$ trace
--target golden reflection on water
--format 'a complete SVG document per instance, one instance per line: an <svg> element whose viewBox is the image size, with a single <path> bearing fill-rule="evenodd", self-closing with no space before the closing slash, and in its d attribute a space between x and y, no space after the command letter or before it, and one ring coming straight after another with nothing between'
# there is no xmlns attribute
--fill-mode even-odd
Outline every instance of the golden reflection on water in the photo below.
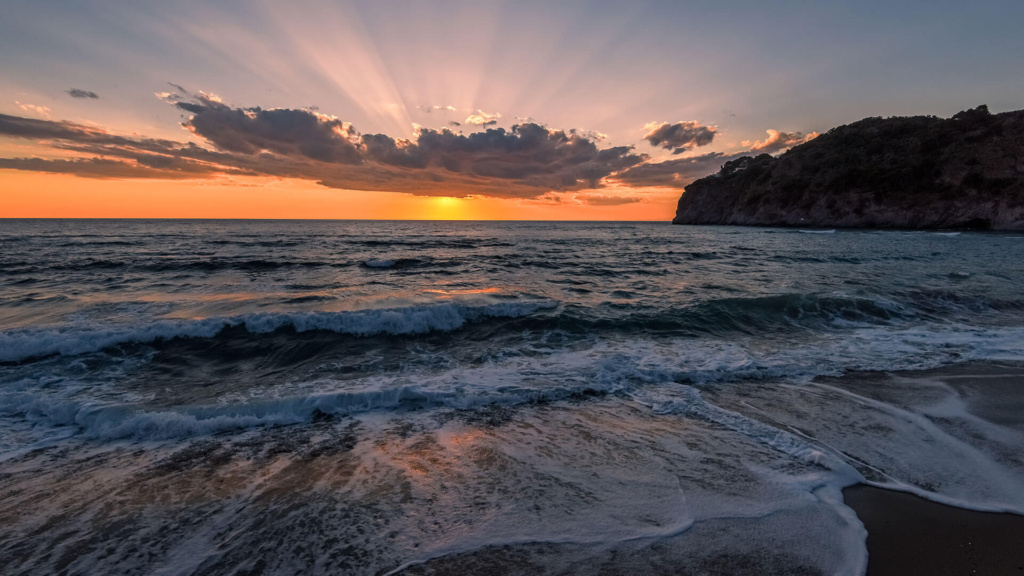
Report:
<svg viewBox="0 0 1024 576"><path fill-rule="evenodd" d="M453 289L449 290L441 289L429 289L423 291L425 292L439 294L446 296L462 295L481 294L489 294L502 292L502 289L495 287L485 287L487 288L471 289Z"/></svg>

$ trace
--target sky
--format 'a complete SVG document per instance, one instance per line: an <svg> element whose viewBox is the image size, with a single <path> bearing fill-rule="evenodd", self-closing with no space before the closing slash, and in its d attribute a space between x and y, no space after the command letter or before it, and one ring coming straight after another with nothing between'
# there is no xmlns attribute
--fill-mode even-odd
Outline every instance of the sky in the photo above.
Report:
<svg viewBox="0 0 1024 576"><path fill-rule="evenodd" d="M0 217L39 217L669 220L684 186L744 154L779 153L835 126L868 117L923 114L945 116L986 103L994 113L1024 108L1024 2L796 1L371 1L73 1L4 0L0 28Z"/></svg>

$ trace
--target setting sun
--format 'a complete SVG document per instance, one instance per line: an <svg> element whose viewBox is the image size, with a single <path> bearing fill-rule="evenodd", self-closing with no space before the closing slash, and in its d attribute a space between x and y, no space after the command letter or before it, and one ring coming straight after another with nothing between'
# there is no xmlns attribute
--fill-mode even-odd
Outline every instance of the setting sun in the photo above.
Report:
<svg viewBox="0 0 1024 576"><path fill-rule="evenodd" d="M467 219L465 202L467 200L444 196L431 198L431 209L429 213L426 217L430 219L447 220L462 220Z"/></svg>

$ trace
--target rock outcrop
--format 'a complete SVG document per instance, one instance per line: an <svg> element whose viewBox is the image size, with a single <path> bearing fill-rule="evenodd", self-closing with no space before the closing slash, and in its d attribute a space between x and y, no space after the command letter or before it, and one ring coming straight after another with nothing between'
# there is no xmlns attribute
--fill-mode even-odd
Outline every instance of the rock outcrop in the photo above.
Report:
<svg viewBox="0 0 1024 576"><path fill-rule="evenodd" d="M944 119L929 116L870 118L836 128L775 158L766 154L727 162L718 173L698 180L685 187L673 223L821 227L900 228L1024 229L1024 110L991 115L985 105Z"/></svg>

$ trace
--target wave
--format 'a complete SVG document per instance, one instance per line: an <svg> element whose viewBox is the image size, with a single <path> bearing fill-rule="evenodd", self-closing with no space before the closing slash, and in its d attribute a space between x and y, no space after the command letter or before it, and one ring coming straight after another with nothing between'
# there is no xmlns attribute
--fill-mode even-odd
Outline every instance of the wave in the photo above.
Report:
<svg viewBox="0 0 1024 576"><path fill-rule="evenodd" d="M461 265L464 263L454 260L438 260L426 258L372 258L362 262L362 266L373 269L401 269L426 266L440 267L447 268Z"/></svg>
<svg viewBox="0 0 1024 576"><path fill-rule="evenodd" d="M359 266L370 268L393 268L432 267L449 268L465 265L462 261L452 259L421 257L417 258L373 258L365 260L312 260L248 258L244 259L227 258L189 259L133 260L91 258L54 264L21 260L6 265L1 272L5 275L13 275L59 271L68 272L98 271L169 272L213 273L227 271L253 272L324 268L345 268Z"/></svg>
<svg viewBox="0 0 1024 576"><path fill-rule="evenodd" d="M403 240L399 239L377 240L370 239L366 240L351 241L346 244L370 247L381 247L390 248L394 247L413 248L442 248L473 249L487 247L516 247L515 243L494 240L460 239Z"/></svg>
<svg viewBox="0 0 1024 576"><path fill-rule="evenodd" d="M816 464L831 470L840 472L847 477L847 484L864 481L864 477L844 460L823 448L791 433L705 401L699 391L691 386L682 385L673 387L670 394L663 394L643 392L632 396L635 400L650 407L655 414L677 414L690 416L724 426L801 461Z"/></svg>
<svg viewBox="0 0 1024 576"><path fill-rule="evenodd" d="M696 308L695 313L711 326L726 326L744 332L781 325L797 325L810 327L831 324L838 320L871 324L882 324L897 319L915 317L914 311L899 303L888 299L850 296L839 294L798 294L792 293L751 298L724 298L703 303Z"/></svg>
<svg viewBox="0 0 1024 576"><path fill-rule="evenodd" d="M226 328L241 326L253 334L269 333L289 326L298 332L320 330L356 336L423 334L434 331L451 331L470 323L492 318L518 318L556 307L558 303L551 301L522 302L518 301L475 305L453 302L396 308L332 312L259 313L230 317L216 317L196 320L160 321L143 326L69 326L18 330L0 334L0 362L14 362L53 355L73 355L97 351L120 344L146 343L177 338L212 338Z"/></svg>
<svg viewBox="0 0 1024 576"><path fill-rule="evenodd" d="M554 387L545 389L505 387L490 391L439 391L417 386L403 386L374 390L323 393L227 405L185 407L174 410L153 411L137 410L125 405L107 405L92 401L59 400L29 391L0 394L0 414L19 415L32 422L55 426L75 426L87 437L109 440L127 438L154 440L190 437L258 427L289 425L333 417L341 417L370 411L429 406L464 410L493 405L533 404L606 395L610 390L588 385L570 387Z"/></svg>
<svg viewBox="0 0 1024 576"><path fill-rule="evenodd" d="M299 332L318 330L356 336L427 334L436 331L451 331L488 318L518 319L509 329L562 333L581 336L595 334L684 336L693 338L780 335L811 331L823 334L868 327L904 327L926 323L938 326L960 322L974 324L989 317L1019 316L1024 310L1024 300L1005 300L942 290L914 290L895 294L893 298L854 296L841 293L821 294L790 293L749 298L733 297L704 300L679 308L651 307L632 297L636 294L624 291L612 292L613 300L596 307L567 304L556 313L539 315L535 312L556 308L559 304L550 300L496 302L478 305L455 302L393 308L337 312L258 313L193 320L162 320L143 325L72 325L22 329L0 333L0 362L14 362L57 354L71 355L92 352L121 344L141 344L176 338L214 338L225 328L240 327L252 334L263 334L290 327ZM325 295L304 296L291 302L306 303L333 299Z"/></svg>
<svg viewBox="0 0 1024 576"><path fill-rule="evenodd" d="M571 333L612 332L626 335L650 333L692 336L762 335L797 330L829 331L854 326L890 326L909 320L920 320L922 314L913 305L883 298L858 297L839 294L801 294L791 293L750 298L734 297L704 300L679 308L654 308L640 303L633 307L621 304L623 300L612 301L597 309L569 304L557 315L526 319L521 323L526 327L539 330L559 330ZM619 291L609 294L614 297L625 297L629 293Z"/></svg>
<svg viewBox="0 0 1024 576"><path fill-rule="evenodd" d="M537 355L509 354L475 365L450 366L440 372L427 368L344 381L327 378L288 385L291 395L153 410L137 405L75 399L76 394L95 395L92 385L72 379L41 382L25 380L0 394L0 415L54 427L77 426L85 436L107 439L125 438L162 439L193 436L258 427L297 424L328 416L342 417L362 412L428 408L476 409L491 405L522 405L621 394L654 408L657 413L685 412L765 440L775 448L804 459L823 463L829 455L817 454L798 439L766 428L750 428L755 424L708 406L696 389L728 382L783 379L792 382L809 382L817 376L838 376L851 371L925 370L951 364L981 360L1024 361L1024 328L1006 328L986 331L966 327L958 330L863 328L844 336L833 335L811 344L792 344L773 351L732 341L676 339L669 342L646 339L600 341L588 348ZM125 402L138 401L129 394Z"/></svg>
<svg viewBox="0 0 1024 576"><path fill-rule="evenodd" d="M105 270L113 271L124 270L139 272L191 272L210 273L235 270L245 272L255 272L286 269L321 268L342 268L354 266L355 262L341 261L246 259L213 258L198 260L185 259L143 260L89 259L71 261L58 264L21 262L5 268L4 274L11 275L34 273L50 273L54 271L75 272Z"/></svg>

